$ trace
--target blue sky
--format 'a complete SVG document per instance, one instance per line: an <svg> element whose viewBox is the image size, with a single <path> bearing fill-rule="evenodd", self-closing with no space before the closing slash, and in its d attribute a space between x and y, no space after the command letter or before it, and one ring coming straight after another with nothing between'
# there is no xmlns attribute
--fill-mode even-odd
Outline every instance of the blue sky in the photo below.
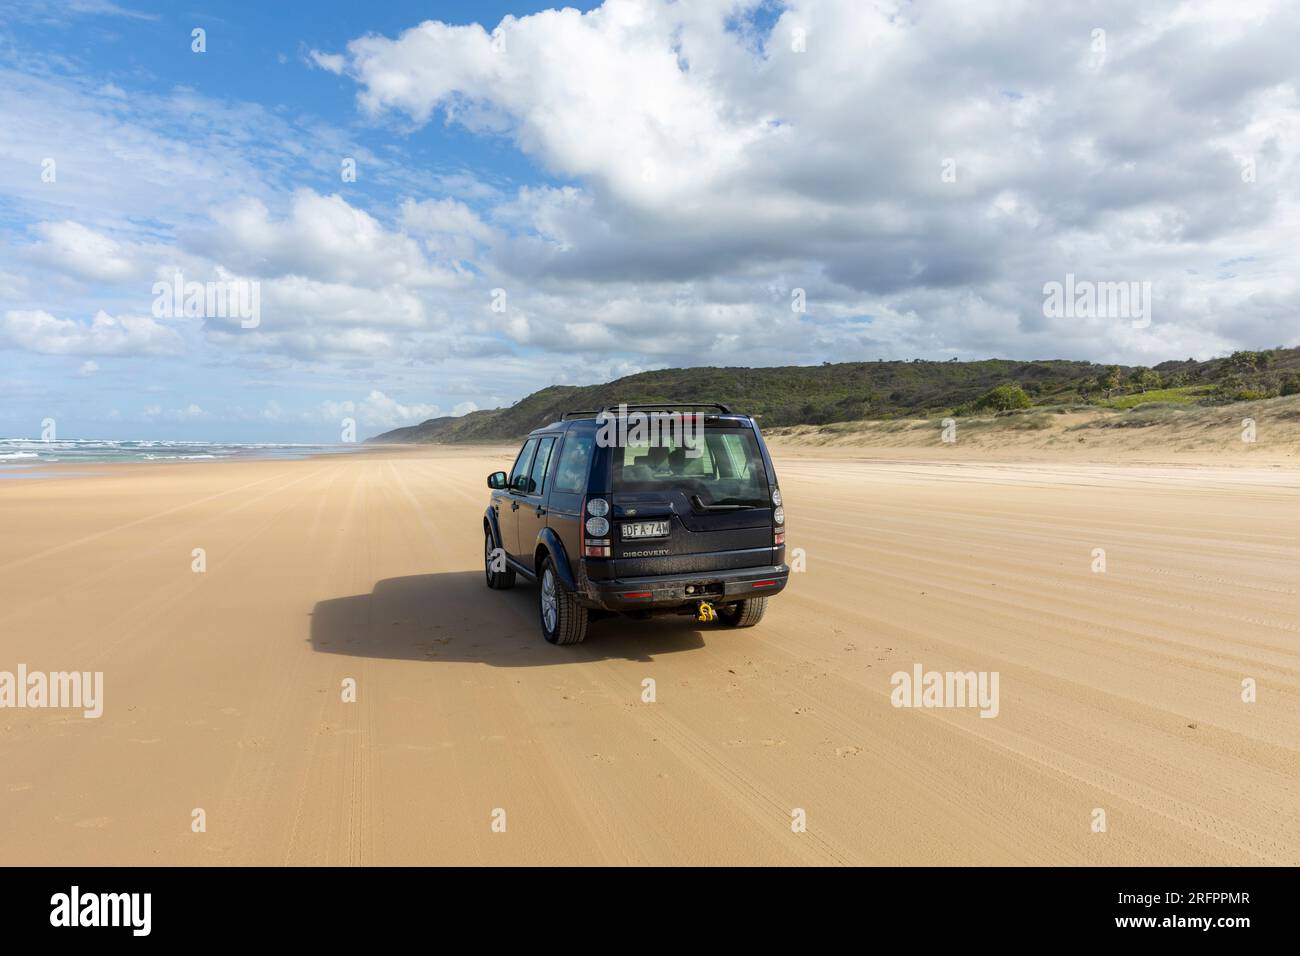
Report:
<svg viewBox="0 0 1300 956"><path fill-rule="evenodd" d="M1140 15L1119 1L1060 10L1001 3L864 4L847 0L619 0L556 11L541 3L218 3L194 7L142 2L16 0L0 8L0 434L31 437L52 416L62 437L331 441L350 417L364 436L432 416L506 404L550 383L581 384L673 365L762 365L893 358L1069 357L1138 364L1295 342L1297 193L1296 10L1284 3L1153 3ZM1058 321L1043 310L1043 285L1071 275L1093 282L1149 282L1155 293L1148 326L1107 315ZM228 314L158 315L156 285L182 279L258 291L257 325ZM192 51L194 29L205 30L206 50Z"/></svg>
<svg viewBox="0 0 1300 956"><path fill-rule="evenodd" d="M247 137L321 127L358 148L337 153L382 156L391 179L379 181L363 159L355 182L346 184L348 204L381 215L401 200L458 195L474 206L473 191L432 181L438 175L483 181L500 190L522 183L553 182L504 139L475 136L457 127L412 129L407 125L371 121L358 112L350 82L311 66L304 58L310 48L342 49L351 38L370 32L398 32L432 16L459 24L529 12L546 4L325 2L311 5L309 16L289 15L280 3L215 3L184 12L170 3L19 4L0 16L1 64L58 91L119 90L123 124L135 119L131 101L141 95L173 101L188 95L235 114ZM55 417L64 436L188 438L226 440L335 440L340 429L334 418L357 417L346 404L360 405L369 393L389 385L381 369L315 368L307 362L251 368L208 347L197 329L177 328L185 341L183 356L100 355L93 349L56 357L11 350L0 352L6 401L0 415L0 433L34 435L44 417ZM106 303L119 303L124 311L146 313L154 298L147 284L127 290L93 279L83 284L29 290L30 302L64 316L85 322ZM424 375L408 373L406 405L418 418L490 399L513 400L528 384L484 383L491 391L447 381L446 369L430 368ZM249 157L260 187L282 195L306 187L325 195L343 188L336 170L317 162L295 162L272 150L267 157ZM5 230L0 269L24 266L12 253L28 239L32 223L77 212L28 191L0 196L0 226ZM94 216L126 233L172 238L177 224L203 214L201 208L155 210L120 202ZM76 144L72 153L54 156L66 182L84 164L95 164L97 143ZM200 144L210 129L201 116L189 116L184 126ZM384 402L362 434L408 420L383 417ZM206 52L191 51L193 28L206 30ZM285 421L267 420L266 405L287 411ZM316 411L322 401L341 408L337 414ZM183 194L164 204L186 206ZM143 117L155 106L153 101L138 108ZM280 119L291 127L269 126Z"/></svg>

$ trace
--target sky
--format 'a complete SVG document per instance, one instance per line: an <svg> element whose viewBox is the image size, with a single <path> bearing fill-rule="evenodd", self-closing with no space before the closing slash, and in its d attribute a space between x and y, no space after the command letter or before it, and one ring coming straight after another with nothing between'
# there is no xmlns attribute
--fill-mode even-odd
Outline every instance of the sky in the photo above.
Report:
<svg viewBox="0 0 1300 956"><path fill-rule="evenodd" d="M0 7L0 437L36 437L49 417L62 437L236 441L337 441L348 418L362 437L429 418L506 405L547 384L590 384L649 369L903 359L1062 358L1140 364L1300 343L1300 106L1297 101L1300 5L1284 2L868 2L864 0L623 0L559 9L540 3L166 3L141 0L6 0ZM1131 283L1144 312L1047 308L1046 289L1064 283Z"/></svg>

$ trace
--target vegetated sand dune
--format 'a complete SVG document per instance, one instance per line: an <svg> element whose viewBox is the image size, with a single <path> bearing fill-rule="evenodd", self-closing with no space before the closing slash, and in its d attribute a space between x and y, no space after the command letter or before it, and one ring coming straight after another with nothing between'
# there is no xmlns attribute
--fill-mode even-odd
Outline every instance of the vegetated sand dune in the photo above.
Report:
<svg viewBox="0 0 1300 956"><path fill-rule="evenodd" d="M539 636L532 585L501 593L485 588L480 567L485 473L507 464L515 449L419 447L309 460L101 466L96 476L0 482L0 667L104 672L104 715L96 721L69 710L0 709L0 864L1300 864L1300 472L1280 468L980 462L943 448L944 460L881 461L820 449L777 447L791 545L807 562L756 629L730 630L685 619L599 621L579 647L551 648ZM997 672L1001 694L996 718L968 709L894 708L891 674L927 670ZM1243 702L1243 679L1257 682L1257 702ZM807 832L791 832L794 811L806 813ZM347 678L356 680L356 703L341 700ZM194 548L205 549L206 572L193 571ZM646 678L655 680L655 703L641 700ZM205 812L206 832L192 832L194 810Z"/></svg>
<svg viewBox="0 0 1300 956"><path fill-rule="evenodd" d="M938 460L967 461L976 458L1058 461L1073 460L1267 464L1300 462L1300 395L1282 398L1217 406L1154 404L1123 410L1082 407L1063 408L1039 407L996 415L990 413L946 419L941 415L926 419L869 420L767 429L769 437L788 446L816 446L820 448L870 448L872 456L885 458L920 455Z"/></svg>

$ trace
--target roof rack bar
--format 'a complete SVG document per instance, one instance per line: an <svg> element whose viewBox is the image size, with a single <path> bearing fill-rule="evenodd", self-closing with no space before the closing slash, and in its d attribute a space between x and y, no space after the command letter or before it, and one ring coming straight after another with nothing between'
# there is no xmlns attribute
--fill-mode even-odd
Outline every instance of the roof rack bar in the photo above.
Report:
<svg viewBox="0 0 1300 956"><path fill-rule="evenodd" d="M731 414L730 408L725 404L713 402L665 402L658 403L625 404L621 406L607 406L606 411L610 408L625 407L630 410L676 408L716 408L724 414Z"/></svg>
<svg viewBox="0 0 1300 956"><path fill-rule="evenodd" d="M638 411L645 410L660 410L684 408L713 408L718 410L723 414L732 414L731 409L725 404L713 402L664 402L662 403L625 403L618 405L608 405L599 410L567 411L563 414L562 420L581 417L597 417L601 414L622 409Z"/></svg>

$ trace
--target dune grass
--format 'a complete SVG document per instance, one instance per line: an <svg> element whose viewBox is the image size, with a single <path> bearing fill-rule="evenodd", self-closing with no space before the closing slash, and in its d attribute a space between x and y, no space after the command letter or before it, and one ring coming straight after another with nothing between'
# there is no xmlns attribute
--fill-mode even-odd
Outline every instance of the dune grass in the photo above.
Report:
<svg viewBox="0 0 1300 956"><path fill-rule="evenodd" d="M1177 388L1156 389L1120 396L1107 400L1098 400L1097 406L1119 409L1129 409L1155 402L1160 403L1191 404L1213 390L1213 386L1189 386Z"/></svg>

